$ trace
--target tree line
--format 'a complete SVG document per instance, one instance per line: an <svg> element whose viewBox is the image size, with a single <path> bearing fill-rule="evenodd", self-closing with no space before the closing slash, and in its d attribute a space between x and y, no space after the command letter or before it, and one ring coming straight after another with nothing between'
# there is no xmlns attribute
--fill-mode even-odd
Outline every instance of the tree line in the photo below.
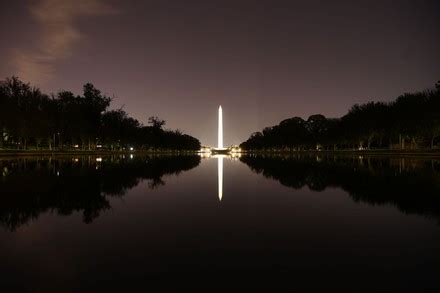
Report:
<svg viewBox="0 0 440 293"><path fill-rule="evenodd" d="M199 140L178 130L164 130L165 121L153 116L148 118L149 125L144 125L137 120L131 117L122 109L110 110L111 98L103 94L90 83L83 85L83 95L75 95L69 91L61 91L56 94L46 95L39 89L21 81L18 77L13 76L0 82L0 148L27 149L31 148L44 149L71 149L94 150L98 148L113 150L122 150L130 148L148 150L166 149L175 150L200 150L200 144Z"/></svg>
<svg viewBox="0 0 440 293"><path fill-rule="evenodd" d="M328 118L321 114L313 115L306 120L299 117L295 117L281 121L278 125L264 128L262 132L253 133L250 138L241 144L241 148L249 150L300 150L375 149L411 149L438 148L440 137L440 80L434 88L414 93L407 93L400 96L392 102L371 102L360 105L356 104L341 118Z"/></svg>

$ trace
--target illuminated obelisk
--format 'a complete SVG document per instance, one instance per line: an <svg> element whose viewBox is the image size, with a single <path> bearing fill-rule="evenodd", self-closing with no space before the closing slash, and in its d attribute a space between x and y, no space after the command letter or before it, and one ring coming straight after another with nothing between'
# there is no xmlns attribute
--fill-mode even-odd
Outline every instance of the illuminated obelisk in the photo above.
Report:
<svg viewBox="0 0 440 293"><path fill-rule="evenodd" d="M218 111L218 142L217 147L212 148L211 151L214 154L228 154L230 150L228 149L230 148L225 148L223 142L223 119L222 108L223 107L219 106Z"/></svg>
<svg viewBox="0 0 440 293"><path fill-rule="evenodd" d="M219 106L218 115L218 149L221 150L223 149L223 128L222 113L222 109L221 105Z"/></svg>

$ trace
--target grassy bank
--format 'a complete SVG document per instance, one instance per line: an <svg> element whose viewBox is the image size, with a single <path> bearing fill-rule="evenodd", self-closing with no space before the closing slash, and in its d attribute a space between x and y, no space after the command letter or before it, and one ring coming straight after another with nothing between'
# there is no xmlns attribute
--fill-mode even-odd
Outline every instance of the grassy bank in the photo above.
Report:
<svg viewBox="0 0 440 293"><path fill-rule="evenodd" d="M274 154L274 155L279 154L295 154L293 155L302 154L312 154L316 155L323 154L328 155L332 154L337 155L370 155L393 156L421 156L436 157L440 157L440 149L431 149L409 150L398 150L380 149L375 150L313 150L298 150L294 151L288 150L252 150L244 151L244 153L249 154L263 154L267 155Z"/></svg>
<svg viewBox="0 0 440 293"><path fill-rule="evenodd" d="M184 154L197 154L197 151L192 151L170 150L149 150L127 151L129 150L122 151L100 150L38 150L18 150L4 149L0 149L0 156L24 156L57 155L103 155L132 154L136 155L145 154L177 154L175 155Z"/></svg>
<svg viewBox="0 0 440 293"><path fill-rule="evenodd" d="M246 150L242 151L242 154L280 155L297 155L301 154L308 155L370 155L393 156L417 156L440 157L440 149L398 150L376 149L378 150L298 150L294 151L288 150ZM35 156L46 155L50 156L59 155L116 155L121 154L132 155L158 155L162 154L166 155L197 154L199 151L163 150L140 150L132 151L126 150L122 151L100 150L26 150L0 149L0 156Z"/></svg>

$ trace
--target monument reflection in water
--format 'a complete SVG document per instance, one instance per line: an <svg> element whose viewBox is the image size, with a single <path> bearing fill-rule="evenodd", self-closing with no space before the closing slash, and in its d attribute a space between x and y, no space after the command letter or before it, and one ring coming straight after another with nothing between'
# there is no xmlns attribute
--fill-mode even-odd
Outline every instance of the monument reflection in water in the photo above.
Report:
<svg viewBox="0 0 440 293"><path fill-rule="evenodd" d="M217 159L218 161L218 196L220 201L222 200L223 192L223 155L218 155Z"/></svg>
<svg viewBox="0 0 440 293"><path fill-rule="evenodd" d="M238 159L240 155L234 154L235 155L228 154L230 155L218 154L213 155L209 154L203 154L201 157L205 159L215 159L217 163L217 184L218 188L217 190L217 194L219 201L221 201L223 196L224 166L224 159Z"/></svg>

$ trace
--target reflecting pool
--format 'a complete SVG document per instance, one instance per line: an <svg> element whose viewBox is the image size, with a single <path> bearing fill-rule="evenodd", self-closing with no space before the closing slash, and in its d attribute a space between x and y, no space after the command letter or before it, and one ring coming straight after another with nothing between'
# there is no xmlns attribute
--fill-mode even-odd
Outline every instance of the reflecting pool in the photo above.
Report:
<svg viewBox="0 0 440 293"><path fill-rule="evenodd" d="M347 291L419 291L440 289L438 278L440 263L440 158L408 157L309 155L175 156L146 156L133 154L109 156L0 157L0 287L14 290L72 292L107 289L124 290L137 287L169 289L174 288L232 289L241 288L285 288L298 289L335 288Z"/></svg>

